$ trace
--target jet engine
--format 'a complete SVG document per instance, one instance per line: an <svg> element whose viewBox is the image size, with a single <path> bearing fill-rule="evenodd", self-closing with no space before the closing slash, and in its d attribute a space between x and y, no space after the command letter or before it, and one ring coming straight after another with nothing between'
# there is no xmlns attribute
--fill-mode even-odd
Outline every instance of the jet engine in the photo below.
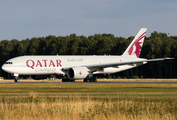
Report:
<svg viewBox="0 0 177 120"><path fill-rule="evenodd" d="M89 73L87 69L86 68L76 67L72 67L74 68L69 68L67 72L67 75L69 79L74 80L79 79L83 79L87 77Z"/></svg>
<svg viewBox="0 0 177 120"><path fill-rule="evenodd" d="M48 79L46 78L50 76L47 75L30 75L31 78L35 80Z"/></svg>

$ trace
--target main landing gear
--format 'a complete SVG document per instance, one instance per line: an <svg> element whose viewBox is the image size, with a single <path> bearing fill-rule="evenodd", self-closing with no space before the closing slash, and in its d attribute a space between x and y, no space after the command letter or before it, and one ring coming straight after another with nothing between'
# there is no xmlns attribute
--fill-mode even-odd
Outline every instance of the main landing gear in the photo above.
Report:
<svg viewBox="0 0 177 120"><path fill-rule="evenodd" d="M86 77L83 81L84 82L97 82L97 79L92 75L90 75Z"/></svg>
<svg viewBox="0 0 177 120"><path fill-rule="evenodd" d="M85 82L97 82L97 80L93 75L89 75L82 81ZM75 82L75 80L71 80L67 77L66 76L62 78L62 82Z"/></svg>

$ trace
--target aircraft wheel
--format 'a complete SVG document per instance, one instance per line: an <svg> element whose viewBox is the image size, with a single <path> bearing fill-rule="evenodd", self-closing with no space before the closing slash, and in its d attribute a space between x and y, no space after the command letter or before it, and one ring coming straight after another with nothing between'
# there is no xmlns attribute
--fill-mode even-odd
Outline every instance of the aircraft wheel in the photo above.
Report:
<svg viewBox="0 0 177 120"><path fill-rule="evenodd" d="M65 77L63 77L62 80L62 82L69 82L69 78Z"/></svg>
<svg viewBox="0 0 177 120"><path fill-rule="evenodd" d="M89 82L97 82L97 79L94 77L93 77L89 79Z"/></svg>
<svg viewBox="0 0 177 120"><path fill-rule="evenodd" d="M61 80L63 81L61 82L75 82L75 80L70 80L69 78L65 78Z"/></svg>
<svg viewBox="0 0 177 120"><path fill-rule="evenodd" d="M14 80L14 82L19 82L19 78L17 77L15 77Z"/></svg>
<svg viewBox="0 0 177 120"><path fill-rule="evenodd" d="M62 82L68 82L68 80L66 79L62 79Z"/></svg>
<svg viewBox="0 0 177 120"><path fill-rule="evenodd" d="M82 81L87 82L88 82L88 78L86 78Z"/></svg>
<svg viewBox="0 0 177 120"><path fill-rule="evenodd" d="M97 79L95 78L93 78L93 82L97 82Z"/></svg>
<svg viewBox="0 0 177 120"><path fill-rule="evenodd" d="M69 80L69 82L75 82L75 80Z"/></svg>
<svg viewBox="0 0 177 120"><path fill-rule="evenodd" d="M66 80L62 79L62 82L66 82Z"/></svg>

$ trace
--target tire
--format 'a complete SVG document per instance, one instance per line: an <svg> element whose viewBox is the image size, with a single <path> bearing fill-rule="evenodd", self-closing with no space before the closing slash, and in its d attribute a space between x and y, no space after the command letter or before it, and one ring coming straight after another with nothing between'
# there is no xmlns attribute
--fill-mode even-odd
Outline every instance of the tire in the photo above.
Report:
<svg viewBox="0 0 177 120"><path fill-rule="evenodd" d="M64 79L62 79L62 82L66 82L66 80Z"/></svg>
<svg viewBox="0 0 177 120"><path fill-rule="evenodd" d="M88 82L88 79L86 78L82 81L84 82Z"/></svg>
<svg viewBox="0 0 177 120"><path fill-rule="evenodd" d="M97 79L95 78L94 77L93 82L97 82Z"/></svg>
<svg viewBox="0 0 177 120"><path fill-rule="evenodd" d="M89 82L97 82L97 79L93 77L89 79Z"/></svg>
<svg viewBox="0 0 177 120"><path fill-rule="evenodd" d="M75 82L75 80L70 80L67 82Z"/></svg>
<svg viewBox="0 0 177 120"><path fill-rule="evenodd" d="M71 80L67 78L65 78L61 80L63 81L61 82L75 82L75 80Z"/></svg>
<svg viewBox="0 0 177 120"><path fill-rule="evenodd" d="M17 77L15 77L14 80L14 82L18 83L19 82L19 78Z"/></svg>

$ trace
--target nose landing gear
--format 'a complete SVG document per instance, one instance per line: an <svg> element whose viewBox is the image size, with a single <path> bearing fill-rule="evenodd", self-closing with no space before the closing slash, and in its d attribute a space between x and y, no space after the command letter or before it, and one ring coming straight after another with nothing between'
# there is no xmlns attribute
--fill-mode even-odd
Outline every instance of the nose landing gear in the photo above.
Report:
<svg viewBox="0 0 177 120"><path fill-rule="evenodd" d="M14 82L18 83L19 81L19 77L14 77Z"/></svg>
<svg viewBox="0 0 177 120"><path fill-rule="evenodd" d="M19 75L14 73L15 74L11 74L11 76L14 76L14 82L17 82L15 83L19 82Z"/></svg>

